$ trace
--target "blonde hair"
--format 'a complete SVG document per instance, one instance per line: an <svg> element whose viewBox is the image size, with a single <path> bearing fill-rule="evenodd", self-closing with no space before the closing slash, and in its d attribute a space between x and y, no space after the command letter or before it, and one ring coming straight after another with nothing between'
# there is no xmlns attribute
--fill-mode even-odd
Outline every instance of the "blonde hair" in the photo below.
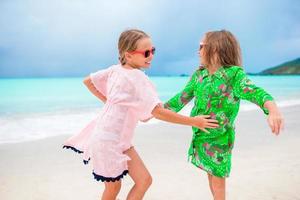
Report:
<svg viewBox="0 0 300 200"><path fill-rule="evenodd" d="M133 51L136 50L138 41L144 38L149 38L149 36L144 32L140 30L136 29L130 29L121 33L118 44L119 55L119 59L122 65L125 65L126 63L125 52L129 51Z"/></svg>
<svg viewBox="0 0 300 200"><path fill-rule="evenodd" d="M203 63L206 67L213 66L215 64L219 64L222 66L241 66L242 64L241 51L240 46L237 40L234 35L230 32L226 30L222 30L218 31L215 31L207 32L204 37L203 52L203 57L202 55Z"/></svg>

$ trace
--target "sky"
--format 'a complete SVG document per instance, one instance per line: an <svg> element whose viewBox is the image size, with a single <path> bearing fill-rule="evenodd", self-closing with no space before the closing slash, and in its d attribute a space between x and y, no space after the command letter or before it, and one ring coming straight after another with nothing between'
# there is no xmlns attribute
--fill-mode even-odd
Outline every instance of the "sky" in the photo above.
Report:
<svg viewBox="0 0 300 200"><path fill-rule="evenodd" d="M117 43L120 33L126 29L133 28L141 29L150 35L157 50L151 68L147 71L147 75L170 75L191 74L199 64L199 59L197 53L199 43L205 32L210 31L224 29L231 31L238 39L242 50L243 66L247 72L259 72L265 69L300 57L300 0L205 0L153 0L149 1L139 0L22 0L0 0L0 77L42 77L85 76L90 73L107 67L118 62L118 56Z"/></svg>

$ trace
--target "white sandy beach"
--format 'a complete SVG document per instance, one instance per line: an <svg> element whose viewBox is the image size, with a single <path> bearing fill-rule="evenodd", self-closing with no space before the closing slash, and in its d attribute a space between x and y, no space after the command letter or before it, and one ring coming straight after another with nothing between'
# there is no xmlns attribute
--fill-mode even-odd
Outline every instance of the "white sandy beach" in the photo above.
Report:
<svg viewBox="0 0 300 200"><path fill-rule="evenodd" d="M240 113L236 122L236 141L233 153L233 162L231 175L227 182L227 196L229 200L295 200L300 199L300 153L299 149L300 139L298 124L300 109L300 105L291 107L282 108L286 124L284 132L278 137L272 135L261 110L257 110ZM36 141L11 144L0 144L0 200L59 200L100 199L100 194L104 187L103 183L95 181L91 173L91 166L84 165L80 155L68 150L62 150L62 142L71 135L64 135ZM163 200L167 199L178 200L211 200L206 174L189 163L186 155L192 135L191 128L182 126L163 123L139 126L136 132L134 145L147 166L153 177L153 184L145 196L145 200ZM119 198L124 200L132 184L130 177L123 178L123 186Z"/></svg>

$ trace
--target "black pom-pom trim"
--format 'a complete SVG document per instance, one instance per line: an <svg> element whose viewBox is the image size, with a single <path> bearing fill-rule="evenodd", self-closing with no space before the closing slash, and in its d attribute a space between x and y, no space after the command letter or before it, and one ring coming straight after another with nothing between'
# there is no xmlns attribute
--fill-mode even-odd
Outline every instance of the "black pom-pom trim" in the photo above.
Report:
<svg viewBox="0 0 300 200"><path fill-rule="evenodd" d="M128 174L128 170L125 170L122 174L114 178L112 177L106 177L99 175L98 175L93 172L94 178L95 179L98 181L107 182L113 182L118 181L126 175Z"/></svg>
<svg viewBox="0 0 300 200"><path fill-rule="evenodd" d="M87 160L83 160L83 162L86 166L89 162L90 160L90 158Z"/></svg>
<svg viewBox="0 0 300 200"><path fill-rule="evenodd" d="M79 153L80 154L84 152L82 151L77 149L71 146L64 145L63 148L70 149L77 153Z"/></svg>

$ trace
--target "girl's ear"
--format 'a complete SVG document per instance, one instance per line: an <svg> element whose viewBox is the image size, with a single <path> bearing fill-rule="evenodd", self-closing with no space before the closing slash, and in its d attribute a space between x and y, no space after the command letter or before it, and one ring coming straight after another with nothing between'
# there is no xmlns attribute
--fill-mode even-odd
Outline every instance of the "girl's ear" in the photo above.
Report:
<svg viewBox="0 0 300 200"><path fill-rule="evenodd" d="M125 55L124 53L126 61L130 61L132 59L132 55L130 53L126 52L125 51Z"/></svg>

